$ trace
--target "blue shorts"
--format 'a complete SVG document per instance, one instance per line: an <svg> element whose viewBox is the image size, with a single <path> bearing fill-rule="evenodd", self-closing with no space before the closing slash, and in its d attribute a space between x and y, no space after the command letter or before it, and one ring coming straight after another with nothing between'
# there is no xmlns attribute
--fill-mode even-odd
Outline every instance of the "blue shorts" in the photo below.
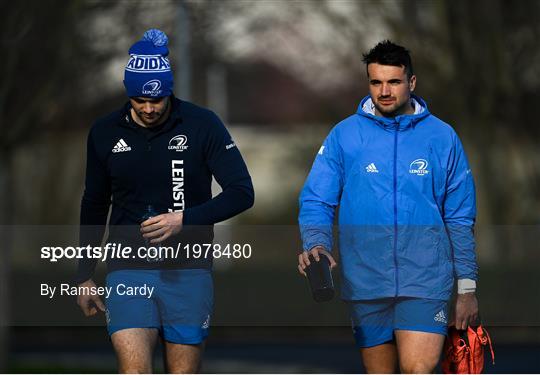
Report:
<svg viewBox="0 0 540 375"><path fill-rule="evenodd" d="M213 307L213 283L211 271L207 269L149 270L135 270L131 269L114 271L107 275L106 286L112 290L106 301L106 314L109 336L120 330L130 328L157 328L164 339L169 342L181 344L200 344L208 335L208 329Z"/></svg>
<svg viewBox="0 0 540 375"><path fill-rule="evenodd" d="M353 301L349 302L354 337L358 347L370 347L382 344L393 340L395 330L402 330L419 331L446 335L448 320L448 301L405 297L398 297L361 301Z"/></svg>

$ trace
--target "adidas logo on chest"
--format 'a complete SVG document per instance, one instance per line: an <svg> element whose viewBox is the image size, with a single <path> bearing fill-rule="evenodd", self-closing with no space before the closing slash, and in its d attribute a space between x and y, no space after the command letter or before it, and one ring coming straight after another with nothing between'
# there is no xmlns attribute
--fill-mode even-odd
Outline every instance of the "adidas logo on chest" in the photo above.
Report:
<svg viewBox="0 0 540 375"><path fill-rule="evenodd" d="M379 172L377 168L374 163L370 163L367 167L366 165L366 172L371 173L379 173Z"/></svg>
<svg viewBox="0 0 540 375"><path fill-rule="evenodd" d="M114 153L126 152L131 151L131 147L121 138L113 148L112 151Z"/></svg>

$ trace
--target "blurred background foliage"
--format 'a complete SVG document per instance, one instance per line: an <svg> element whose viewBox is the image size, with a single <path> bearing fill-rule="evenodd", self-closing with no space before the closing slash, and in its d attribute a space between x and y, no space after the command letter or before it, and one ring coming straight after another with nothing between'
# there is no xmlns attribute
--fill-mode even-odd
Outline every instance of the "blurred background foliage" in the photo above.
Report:
<svg viewBox="0 0 540 375"><path fill-rule="evenodd" d="M4 21L0 25L0 73L0 225L77 225L84 178L86 136L93 120L119 107L126 100L122 82L128 47L149 28L158 28L167 32L179 97L213 109L224 120L239 145L252 174L256 190L256 205L232 223L255 225L295 225L297 212L297 197L319 145L332 126L355 111L360 99L367 94L367 82L361 54L386 37L410 49L418 79L417 94L425 98L432 113L454 126L465 145L477 183L479 257L485 283L494 282L511 297L510 280L521 280L538 302L538 292L531 287L538 284L538 225L540 221L540 128L537 120L540 86L540 1L467 0L359 0L239 0L171 1L28 0L0 3ZM18 277L10 262L22 251L17 239L3 227L2 232L3 260L0 264L0 317L9 323L10 279ZM290 272L294 267L294 248L266 253L254 270L262 272L267 261L279 272ZM504 321L504 298L493 291L483 303L498 312L493 316ZM0 346L4 369L9 341L3 324ZM529 301L514 301L525 309ZM239 283L248 274L236 273ZM215 277L231 276L218 270ZM533 338L540 341L537 330Z"/></svg>
<svg viewBox="0 0 540 375"><path fill-rule="evenodd" d="M149 27L162 28L170 37L171 58L177 77L188 67L190 84L186 97L199 105L214 107L240 139L255 134L260 144L273 142L273 146L252 144L255 154L245 151L249 164L261 146L273 154L288 153L287 158L296 158L296 185L277 190L284 205L258 205L245 217L248 222L266 223L267 216L277 223L294 223L296 217L286 207L295 207L295 197L318 145L331 126L356 110L357 103L366 94L367 86L360 54L387 37L411 49L418 78L417 93L426 99L431 111L454 126L464 141L475 171L479 192L480 224L537 224L540 220L538 196L539 157L537 144L540 131L536 125L536 104L540 96L539 1L447 1L441 0L379 1L311 0L289 1L118 1L75 1L24 1L2 5L6 21L0 27L4 57L0 60L3 76L0 86L0 145L2 205L1 222L5 224L64 224L77 222L84 163L84 139L92 121L125 102L122 80L128 47ZM177 48L179 36L189 37L189 55L179 56ZM182 5L189 20L188 25L178 25L178 10Z"/></svg>

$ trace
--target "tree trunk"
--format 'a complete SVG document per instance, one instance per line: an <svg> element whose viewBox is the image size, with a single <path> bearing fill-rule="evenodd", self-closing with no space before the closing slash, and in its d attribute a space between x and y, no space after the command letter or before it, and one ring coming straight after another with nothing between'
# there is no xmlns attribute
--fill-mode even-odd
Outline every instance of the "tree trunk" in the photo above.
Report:
<svg viewBox="0 0 540 375"><path fill-rule="evenodd" d="M10 153L3 149L0 153L0 373L4 373L8 371L9 334L10 326L10 318L9 313L10 300L9 285L11 261L11 234L12 227L10 222L11 203L11 184L10 180L12 166Z"/></svg>

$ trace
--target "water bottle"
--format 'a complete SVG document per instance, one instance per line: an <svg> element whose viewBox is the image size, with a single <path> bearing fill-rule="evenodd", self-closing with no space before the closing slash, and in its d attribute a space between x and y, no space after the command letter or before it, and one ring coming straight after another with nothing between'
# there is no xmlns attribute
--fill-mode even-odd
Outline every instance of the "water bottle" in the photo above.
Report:
<svg viewBox="0 0 540 375"><path fill-rule="evenodd" d="M153 247L159 250L160 246L161 248L161 243L156 244L152 244L148 238L144 238L144 241L147 252L146 261L149 262L159 262L165 260L161 257L160 254L154 254L159 256L153 257L152 258L148 252L149 247ZM143 214L141 218L142 222L143 222L153 217L158 215L153 206L154 205L148 204L145 213Z"/></svg>
<svg viewBox="0 0 540 375"><path fill-rule="evenodd" d="M319 254L319 262L316 261L314 257L310 253L309 257L310 265L305 269L309 282L313 298L317 302L323 302L331 300L335 294L333 281L331 273L329 259L323 254Z"/></svg>

